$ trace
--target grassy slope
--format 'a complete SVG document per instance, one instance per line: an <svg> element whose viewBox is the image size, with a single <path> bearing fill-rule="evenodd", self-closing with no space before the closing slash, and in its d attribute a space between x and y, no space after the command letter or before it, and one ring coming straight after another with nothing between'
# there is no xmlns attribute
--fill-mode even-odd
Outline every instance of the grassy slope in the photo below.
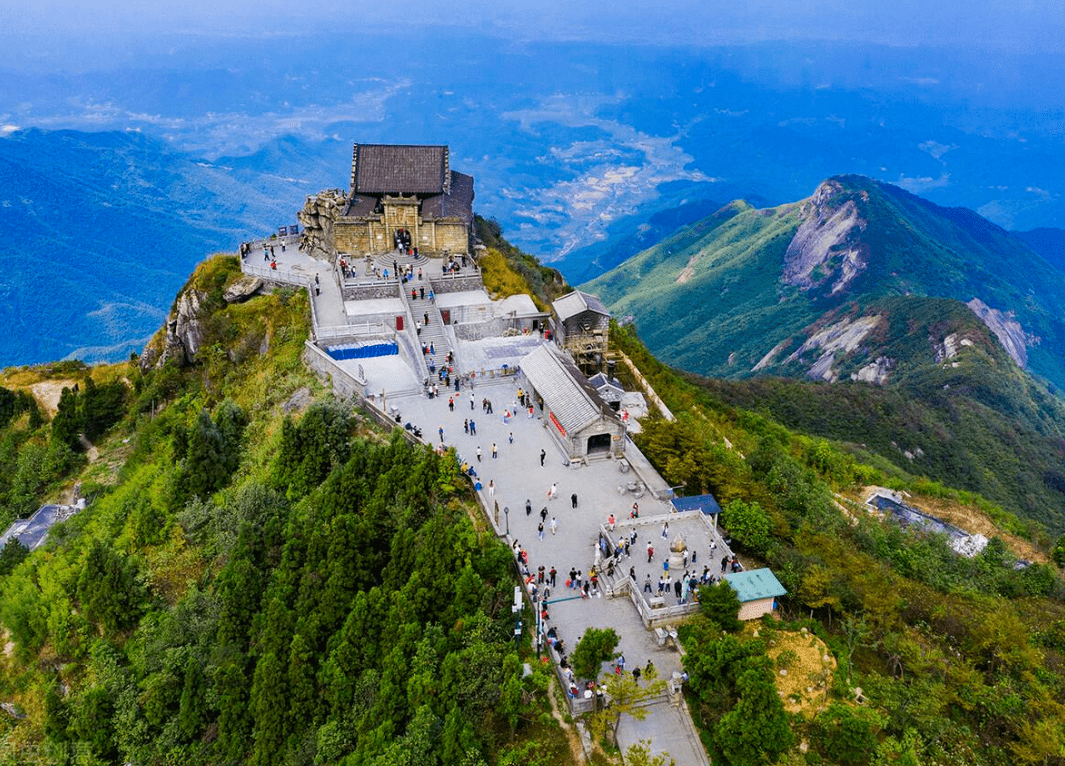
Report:
<svg viewBox="0 0 1065 766"><path fill-rule="evenodd" d="M803 326L817 316L808 300L794 291L782 291L778 279L783 254L798 224L796 205L759 212L742 203L733 203L708 219L686 228L582 288L600 296L618 318L630 316L651 349L677 366L707 374L728 374L749 370L770 347L789 337L795 326ZM686 282L677 282L682 270L690 266L693 273ZM729 355L735 353L734 363L730 366Z"/></svg>

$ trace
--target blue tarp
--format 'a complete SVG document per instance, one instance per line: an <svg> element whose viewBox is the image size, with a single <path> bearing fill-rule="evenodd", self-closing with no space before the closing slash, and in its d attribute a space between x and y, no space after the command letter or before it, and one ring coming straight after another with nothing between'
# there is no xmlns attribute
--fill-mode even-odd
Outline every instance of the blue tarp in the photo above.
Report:
<svg viewBox="0 0 1065 766"><path fill-rule="evenodd" d="M364 343L350 343L327 347L326 351L332 358L338 360L361 359L395 355L398 355L398 344L394 342L366 342Z"/></svg>
<svg viewBox="0 0 1065 766"><path fill-rule="evenodd" d="M689 497L674 497L671 502L677 512L698 510L707 515L713 515L721 513L721 507L711 493Z"/></svg>

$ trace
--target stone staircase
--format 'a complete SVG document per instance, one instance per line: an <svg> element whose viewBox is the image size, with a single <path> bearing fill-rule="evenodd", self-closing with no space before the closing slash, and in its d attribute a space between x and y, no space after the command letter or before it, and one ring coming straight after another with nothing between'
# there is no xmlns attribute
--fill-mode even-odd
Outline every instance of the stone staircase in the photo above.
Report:
<svg viewBox="0 0 1065 766"><path fill-rule="evenodd" d="M423 322L423 327L417 338L419 345L432 346L436 355L423 357L424 366L423 373L429 377L433 377L428 370L428 362L434 359L438 370L444 364L448 353L452 350L444 326L442 317L439 310L434 302L429 300L428 293L428 280L421 283L416 281L407 285L405 290L401 290L402 297L409 310L414 322ZM419 284L426 286L426 298L411 299L411 287L417 288Z"/></svg>

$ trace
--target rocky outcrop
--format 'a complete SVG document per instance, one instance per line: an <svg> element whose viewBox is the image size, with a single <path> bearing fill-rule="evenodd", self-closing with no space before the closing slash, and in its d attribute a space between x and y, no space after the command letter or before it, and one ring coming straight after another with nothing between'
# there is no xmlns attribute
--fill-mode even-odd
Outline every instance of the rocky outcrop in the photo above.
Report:
<svg viewBox="0 0 1065 766"><path fill-rule="evenodd" d="M990 307L978 298L974 298L966 304L976 315L995 335L1008 354L1019 367L1027 368L1027 347L1038 342L1038 337L1027 334L1016 320L1012 312L1007 313Z"/></svg>
<svg viewBox="0 0 1065 766"><path fill-rule="evenodd" d="M857 235L866 228L866 223L860 216L856 202L852 199L841 202L843 187L838 181L831 179L822 183L812 197L804 205L801 213L803 220L787 248L783 274L785 283L807 289L831 283L830 292L834 294L846 288L864 268L863 250Z"/></svg>
<svg viewBox="0 0 1065 766"><path fill-rule="evenodd" d="M161 367L172 359L182 366L195 362L198 353L204 342L205 334L203 319L206 312L204 306L208 295L200 290L188 289L180 294L167 321L165 339L161 350L151 347L147 348L142 356L141 368Z"/></svg>
<svg viewBox="0 0 1065 766"><path fill-rule="evenodd" d="M951 333L943 338L941 343L935 342L934 338L929 337L933 345L935 362L938 364L954 358L960 352L962 348L974 346L972 339L960 337L958 333Z"/></svg>
<svg viewBox="0 0 1065 766"><path fill-rule="evenodd" d="M336 220L342 213L347 200L344 192L339 189L332 189L307 197L304 206L297 215L303 230L301 237L301 250L312 257L333 263L336 252L334 226Z"/></svg>
<svg viewBox="0 0 1065 766"><path fill-rule="evenodd" d="M809 352L820 351L819 357L806 374L812 378L835 382L838 378L838 374L833 365L837 352L848 354L854 352L862 342L877 326L882 319L878 314L850 320L843 320L820 330L804 342L802 346L785 359L785 363L796 362Z"/></svg>
<svg viewBox="0 0 1065 766"><path fill-rule="evenodd" d="M772 349L752 368L752 372L757 372L767 367L775 362L775 358L780 353L791 343L791 339L786 339L779 343Z"/></svg>
<svg viewBox="0 0 1065 766"><path fill-rule="evenodd" d="M891 372L895 367L896 361L888 357L880 356L874 361L858 370L856 373L852 373L851 379L855 381L870 383L877 385L883 385L887 383Z"/></svg>

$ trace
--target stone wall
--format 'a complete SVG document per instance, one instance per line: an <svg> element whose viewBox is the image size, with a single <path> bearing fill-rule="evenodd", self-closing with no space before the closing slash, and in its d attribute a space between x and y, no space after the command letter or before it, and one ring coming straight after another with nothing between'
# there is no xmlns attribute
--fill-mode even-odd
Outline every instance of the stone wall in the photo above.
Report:
<svg viewBox="0 0 1065 766"><path fill-rule="evenodd" d="M532 324L533 318L518 318L506 316L504 317L497 317L484 321L471 322L453 321L451 326L459 340L478 340L490 337L499 337L508 331L519 333L527 329L529 333L533 332Z"/></svg>
<svg viewBox="0 0 1065 766"><path fill-rule="evenodd" d="M452 254L469 253L470 241L469 231L464 220L441 220L435 222L435 231L433 252L447 252Z"/></svg>
<svg viewBox="0 0 1065 766"><path fill-rule="evenodd" d="M341 218L336 221L335 228L335 243L338 251L355 255L373 251L372 243L375 236L375 229L383 232L383 227L372 219L354 218Z"/></svg>
<svg viewBox="0 0 1065 766"><path fill-rule="evenodd" d="M307 366L321 378L331 380L334 394L337 398L362 401L364 397L365 381L358 380L354 375L339 367L327 353L308 340L305 344L303 359Z"/></svg>
<svg viewBox="0 0 1065 766"><path fill-rule="evenodd" d="M430 284L433 290L438 294L442 294L456 292L479 290L483 288L483 282L480 273L471 274L430 280Z"/></svg>
<svg viewBox="0 0 1065 766"><path fill-rule="evenodd" d="M399 284L395 282L377 283L353 285L344 285L341 290L344 301L355 300L366 300L388 298L402 299L399 288Z"/></svg>

